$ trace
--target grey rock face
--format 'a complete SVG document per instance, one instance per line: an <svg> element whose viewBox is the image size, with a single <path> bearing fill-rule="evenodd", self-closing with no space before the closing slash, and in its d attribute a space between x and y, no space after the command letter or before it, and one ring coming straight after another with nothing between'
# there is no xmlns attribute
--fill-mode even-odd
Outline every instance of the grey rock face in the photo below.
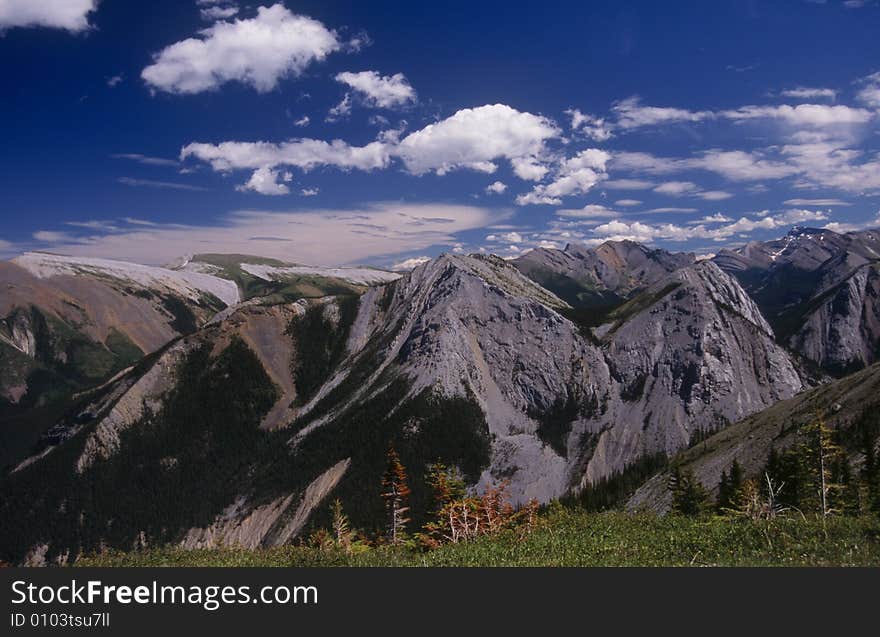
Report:
<svg viewBox="0 0 880 637"><path fill-rule="evenodd" d="M878 347L880 343L880 265L870 264L859 268L839 284L818 296L811 305L816 308L807 313L802 326L790 339L791 347L827 369L844 372L854 368L867 366L878 360Z"/></svg>
<svg viewBox="0 0 880 637"><path fill-rule="evenodd" d="M644 454L675 451L687 445L694 430L720 427L799 391L802 383L787 354L774 342L772 330L739 283L708 261L673 271L625 305L592 337L545 303L560 304L503 261L445 255L417 269L397 283L386 311L379 308L379 292L365 294L351 337L359 345L385 340L389 342L374 373L354 401L369 395L388 373L403 374L413 381L412 393L428 388L444 396L472 397L484 412L492 438L491 464L480 481L483 486L503 476L511 480L511 492L519 501L534 497L544 501L626 467Z"/></svg>
<svg viewBox="0 0 880 637"><path fill-rule="evenodd" d="M693 264L696 258L693 254L671 253L658 249L652 249L630 241L608 241L594 248L573 244L568 244L564 250L536 249L513 261L514 265L524 274L542 285L563 295L566 301L574 305L608 304L617 299L627 298L635 291L652 284L678 269Z"/></svg>
<svg viewBox="0 0 880 637"><path fill-rule="evenodd" d="M624 316L604 332L604 354L618 389L606 415L586 425L585 430L599 436L581 485L625 468L641 455L661 452L670 454L686 446L698 430L712 431L798 392L803 384L787 353L774 342L772 331L758 309L733 278L708 261L677 271L642 294L654 302L632 316Z"/></svg>
<svg viewBox="0 0 880 637"><path fill-rule="evenodd" d="M713 259L721 268L737 277L758 304L775 329L780 340L799 353L833 373L841 373L873 363L877 358L878 332L876 326L879 320L876 301L876 271L871 265L880 262L880 232L873 230L840 234L827 230L794 227L783 239L764 243L753 242L737 250L723 250Z"/></svg>

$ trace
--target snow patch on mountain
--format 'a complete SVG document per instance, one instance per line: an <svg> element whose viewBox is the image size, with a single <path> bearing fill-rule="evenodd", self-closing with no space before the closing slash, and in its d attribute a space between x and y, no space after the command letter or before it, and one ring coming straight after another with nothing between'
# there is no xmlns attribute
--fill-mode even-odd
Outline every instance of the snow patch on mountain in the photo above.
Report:
<svg viewBox="0 0 880 637"><path fill-rule="evenodd" d="M383 284L399 279L401 274L368 268L328 268L305 266L287 266L281 267L262 264L241 263L241 269L254 276L267 281L278 280L293 276L315 276L340 279L356 285L362 285L367 286Z"/></svg>
<svg viewBox="0 0 880 637"><path fill-rule="evenodd" d="M37 278L45 279L60 276L74 276L83 274L110 278L152 289L162 287L197 302L204 292L212 294L228 306L236 305L240 300L240 294L236 283L212 275L199 272L172 270L165 268L98 258L76 257L44 253L28 252L12 260L15 264L25 269Z"/></svg>

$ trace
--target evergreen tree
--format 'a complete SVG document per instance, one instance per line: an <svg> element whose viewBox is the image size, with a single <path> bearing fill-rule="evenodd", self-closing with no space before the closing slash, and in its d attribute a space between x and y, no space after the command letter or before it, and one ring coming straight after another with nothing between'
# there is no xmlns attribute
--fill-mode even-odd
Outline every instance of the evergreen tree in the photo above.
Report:
<svg viewBox="0 0 880 637"><path fill-rule="evenodd" d="M382 482L383 491L382 496L385 501L387 518L387 525L386 529L388 541L392 544L398 544L402 542L405 534L406 526L409 521L406 515L410 508L406 505L410 490L407 484L407 477L405 469L395 449L392 445L388 450L386 457L386 469Z"/></svg>
<svg viewBox="0 0 880 637"><path fill-rule="evenodd" d="M672 491L673 500L672 505L673 512L684 515L697 516L704 512L708 504L708 494L703 486L693 475L690 471L683 471L677 466L673 471L667 487Z"/></svg>
<svg viewBox="0 0 880 637"><path fill-rule="evenodd" d="M726 471L722 471L720 478L718 489L718 496L716 506L717 513L722 513L731 508L732 500L730 491L729 480Z"/></svg>
<svg viewBox="0 0 880 637"><path fill-rule="evenodd" d="M463 499L466 494L465 481L445 465L439 461L428 466L426 480L431 492L431 514L436 517L449 503Z"/></svg>
<svg viewBox="0 0 880 637"><path fill-rule="evenodd" d="M864 492L862 510L880 513L880 461L877 457L876 448L880 429L877 417L872 414L864 413L859 423L861 437L860 444L863 460L860 476Z"/></svg>
<svg viewBox="0 0 880 637"><path fill-rule="evenodd" d="M730 469L730 473L722 472L721 480L719 484L719 490L717 504L717 509L720 514L735 508L744 485L744 477L742 469L737 460L735 458Z"/></svg>
<svg viewBox="0 0 880 637"><path fill-rule="evenodd" d="M842 485L834 480L833 467L840 462L843 455L843 450L834 440L833 432L822 415L818 415L811 424L802 429L804 440L799 448L800 459L810 484L813 495L808 502L812 503L811 509L816 510L824 517L837 510L834 505L843 489Z"/></svg>

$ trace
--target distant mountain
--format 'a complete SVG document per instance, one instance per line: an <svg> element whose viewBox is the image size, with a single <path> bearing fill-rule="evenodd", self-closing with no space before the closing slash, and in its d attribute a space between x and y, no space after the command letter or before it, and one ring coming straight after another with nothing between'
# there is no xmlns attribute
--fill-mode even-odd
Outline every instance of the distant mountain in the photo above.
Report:
<svg viewBox="0 0 880 637"><path fill-rule="evenodd" d="M370 529L383 519L380 480L389 443L397 448L410 474L412 518L421 521L428 506L423 477L427 464L439 460L458 469L469 484L481 487L509 479L512 498L550 500L658 453L672 454L700 436L792 395L803 387L794 364L774 338L758 309L735 280L708 261L675 268L649 283L655 265L620 265L616 286L607 272L602 286L628 292L630 299L593 321L498 257L444 255L393 281L355 293L289 301L270 293L224 310L193 334L174 340L116 379L81 395L28 458L0 483L3 560L62 561L105 544L125 548L148 543L273 545L283 543L326 518L328 497L340 497L355 525ZM636 263L636 248L629 246L621 263Z"/></svg>
<svg viewBox="0 0 880 637"><path fill-rule="evenodd" d="M37 436L57 419L74 393L101 383L177 337L197 330L217 312L239 300L239 291L234 283L208 274L181 272L109 260L73 258L41 253L27 253L9 262L0 263L0 420L3 430L0 439L0 465L12 461L34 443Z"/></svg>
<svg viewBox="0 0 880 637"><path fill-rule="evenodd" d="M794 227L783 239L767 242L752 242L737 250L723 250L713 259L721 268L736 277L758 304L772 326L781 342L832 373L839 375L864 367L880 359L880 245L880 231L870 230L840 234L828 230Z"/></svg>
<svg viewBox="0 0 880 637"><path fill-rule="evenodd" d="M652 284L676 270L694 264L695 258L694 254L672 253L658 249L651 249L631 241L608 241L594 248L569 243L564 250L540 248L531 251L513 261L514 265L524 274L559 296L574 307L610 307L620 303L635 292Z"/></svg>

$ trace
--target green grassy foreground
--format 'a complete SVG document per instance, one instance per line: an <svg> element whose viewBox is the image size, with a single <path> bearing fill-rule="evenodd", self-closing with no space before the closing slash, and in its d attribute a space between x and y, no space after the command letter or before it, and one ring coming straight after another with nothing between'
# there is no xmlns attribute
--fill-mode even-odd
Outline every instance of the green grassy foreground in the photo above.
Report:
<svg viewBox="0 0 880 637"><path fill-rule="evenodd" d="M77 566L144 567L149 566L218 566L325 567L348 566L366 567L389 566L413 567L426 566L847 566L880 566L880 520L876 517L830 517L824 526L821 520L814 518L789 517L761 522L715 517L692 518L677 516L630 515L613 512L600 514L564 509L554 511L541 518L541 526L523 540L513 531L463 544L447 545L430 552L404 547L379 547L352 555L336 550L325 551L301 546L288 546L254 551L239 549L185 551L177 548L164 548L132 553L110 553L79 559Z"/></svg>

